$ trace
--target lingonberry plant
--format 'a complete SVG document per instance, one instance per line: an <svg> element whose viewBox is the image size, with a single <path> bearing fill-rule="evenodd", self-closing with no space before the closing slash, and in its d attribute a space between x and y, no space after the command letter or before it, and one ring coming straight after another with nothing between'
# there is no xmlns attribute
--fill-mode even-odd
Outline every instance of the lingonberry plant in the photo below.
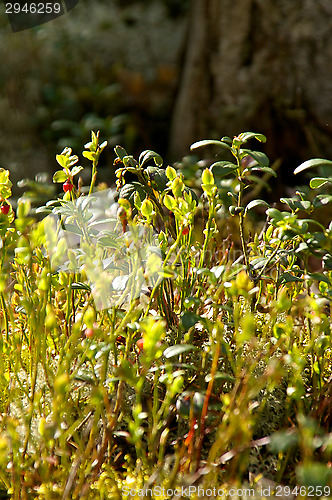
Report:
<svg viewBox="0 0 332 500"><path fill-rule="evenodd" d="M82 154L89 166L78 166L79 158L68 147L55 157L61 168L53 176L54 183L62 184L63 192L35 210L31 209L31 192L12 202L9 171L0 169L0 234L1 238L0 305L0 483L5 497L16 499L96 499L133 497L168 498L190 485L193 500L215 487L221 499L231 487L259 494L267 485L275 495L287 484L287 495L330 498L332 485L331 409L331 370L332 222L319 218L319 208L327 208L332 199L328 191L332 176L318 176L273 207L255 196L260 185L276 173L265 154L245 146L251 141L266 142L264 135L248 132L232 138L194 143L192 150L205 146L228 153L230 159L196 164L196 187L180 167L165 165L157 152L143 151L137 160L118 145L115 149L116 192L98 183L98 161L107 143L99 143L99 134L93 132ZM316 159L297 167L296 173L314 167L331 168L331 161ZM84 168L91 169L90 185L85 186L81 177L76 177ZM225 203L224 190L228 182L230 203Z"/></svg>

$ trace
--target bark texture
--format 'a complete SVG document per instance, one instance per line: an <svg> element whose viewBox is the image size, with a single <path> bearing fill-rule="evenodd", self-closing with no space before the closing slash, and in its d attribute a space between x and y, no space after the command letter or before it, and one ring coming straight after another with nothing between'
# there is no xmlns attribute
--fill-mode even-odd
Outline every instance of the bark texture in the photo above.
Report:
<svg viewBox="0 0 332 500"><path fill-rule="evenodd" d="M325 0L193 0L185 61L175 107L171 132L170 154L177 158L188 153L190 144L199 139L235 135L239 132L253 130L268 135L266 153L274 160L280 158L292 167L302 160L315 156L332 157L332 1Z"/></svg>

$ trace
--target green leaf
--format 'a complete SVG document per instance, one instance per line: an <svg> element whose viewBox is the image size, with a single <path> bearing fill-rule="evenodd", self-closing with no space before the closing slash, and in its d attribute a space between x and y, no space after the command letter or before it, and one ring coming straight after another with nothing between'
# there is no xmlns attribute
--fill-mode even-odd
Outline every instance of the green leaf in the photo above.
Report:
<svg viewBox="0 0 332 500"><path fill-rule="evenodd" d="M177 204L174 198L171 196L167 194L166 194L163 201L164 203L164 204L168 210L172 211L177 208Z"/></svg>
<svg viewBox="0 0 332 500"><path fill-rule="evenodd" d="M122 161L125 156L128 156L128 154L124 148L120 146L117 145L114 149L114 150L116 154Z"/></svg>
<svg viewBox="0 0 332 500"><path fill-rule="evenodd" d="M306 487L312 487L316 489L320 488L320 492L324 492L324 487L328 487L329 494L325 496L330 498L330 489L329 485L332 478L332 470L326 464L322 463L307 462L296 467L296 476L299 483L300 484Z"/></svg>
<svg viewBox="0 0 332 500"><path fill-rule="evenodd" d="M293 282L300 282L304 281L303 279L291 274L290 272L285 272L281 274L278 280L278 284L283 284Z"/></svg>
<svg viewBox="0 0 332 500"><path fill-rule="evenodd" d="M55 172L53 176L53 182L58 183L62 183L66 181L68 177L66 173L62 170L58 170L60 171Z"/></svg>
<svg viewBox="0 0 332 500"><path fill-rule="evenodd" d="M218 177L224 177L230 173L231 173L235 172L238 168L238 166L230 162L226 161L220 161L211 165L210 170L213 170L213 175L214 175Z"/></svg>
<svg viewBox="0 0 332 500"><path fill-rule="evenodd" d="M307 279L308 279L321 282L323 281L329 285L331 285L331 283L328 277L325 275L321 273L309 273L304 277Z"/></svg>
<svg viewBox="0 0 332 500"><path fill-rule="evenodd" d="M139 157L139 165L142 166L148 161L151 159L153 159L155 163L158 167L161 167L163 164L163 160L161 156L157 153L153 151L149 150L146 150L142 152Z"/></svg>
<svg viewBox="0 0 332 500"><path fill-rule="evenodd" d="M152 187L156 190L160 192L164 191L166 189L168 181L168 177L166 175L165 170L157 167L151 166L146 167L146 171L149 177Z"/></svg>
<svg viewBox="0 0 332 500"><path fill-rule="evenodd" d="M260 167L255 166L251 168L250 167L250 171L256 171L265 172L270 174L275 177L277 177L277 173L270 167L258 166Z"/></svg>
<svg viewBox="0 0 332 500"><path fill-rule="evenodd" d="M214 185L214 177L212 173L209 168L207 168L203 171L202 176L202 184L205 185Z"/></svg>
<svg viewBox="0 0 332 500"><path fill-rule="evenodd" d="M66 168L68 167L69 160L68 156L60 154L56 155L56 160L60 165L61 167Z"/></svg>
<svg viewBox="0 0 332 500"><path fill-rule="evenodd" d="M19 198L17 209L17 217L19 218L23 218L27 217L31 209L31 202L28 200L24 200L22 197L20 200Z"/></svg>
<svg viewBox="0 0 332 500"><path fill-rule="evenodd" d="M268 167L270 162L269 161L268 157L262 152L258 151L254 151L246 149L241 149L241 153L245 153L246 154L242 156L249 155L262 167ZM270 168L274 174L275 174L274 170ZM252 170L252 168L249 169Z"/></svg>
<svg viewBox="0 0 332 500"><path fill-rule="evenodd" d="M133 183L126 184L122 187L119 193L119 198L123 198L128 200L133 208L134 205L134 197L136 192L138 192L141 199L143 201L146 197L146 192L144 188L141 183L135 182L131 182Z"/></svg>
<svg viewBox="0 0 332 500"><path fill-rule="evenodd" d="M255 270L263 268L265 266L269 259L265 257L258 257L254 259L250 262L250 264L253 270Z"/></svg>
<svg viewBox="0 0 332 500"><path fill-rule="evenodd" d="M47 208L46 206L41 206L36 209L35 208L35 213L51 214L52 212L52 210Z"/></svg>
<svg viewBox="0 0 332 500"><path fill-rule="evenodd" d="M77 225L73 224L66 223L65 226L65 231L71 233L81 236L83 236L83 234L81 230Z"/></svg>
<svg viewBox="0 0 332 500"><path fill-rule="evenodd" d="M147 199L146 199L142 202L141 211L142 215L147 218L149 218L153 213L153 205L151 201Z"/></svg>
<svg viewBox="0 0 332 500"><path fill-rule="evenodd" d="M193 296L189 296L184 299L184 306L187 310L188 309L193 306L194 306L197 308L201 303L200 299L197 297Z"/></svg>
<svg viewBox="0 0 332 500"><path fill-rule="evenodd" d="M197 206L198 204L198 198L195 191L187 186L186 185L183 192L183 196L185 200L186 199L184 195L186 193L191 195L191 200L196 202Z"/></svg>
<svg viewBox="0 0 332 500"><path fill-rule="evenodd" d="M79 282L75 282L71 284L71 289L76 289L88 291L92 291L91 290L90 286L85 283Z"/></svg>
<svg viewBox="0 0 332 500"><path fill-rule="evenodd" d="M297 430L290 429L285 431L284 430L276 432L271 436L270 447L272 452L276 453L280 452L284 453L290 448L296 446L299 440L299 436Z"/></svg>
<svg viewBox="0 0 332 500"><path fill-rule="evenodd" d="M231 382L235 382L236 378L231 375L225 372L221 372L217 371L214 376L214 379L217 379L226 381ZM211 374L208 374L209 375L206 375L205 380L208 384L212 378Z"/></svg>
<svg viewBox="0 0 332 500"><path fill-rule="evenodd" d="M227 143L217 140L204 140L196 142L190 146L190 150L196 149L200 147L207 146L215 145L226 149L231 150L231 148Z"/></svg>
<svg viewBox="0 0 332 500"><path fill-rule="evenodd" d="M201 317L196 314L195 313L186 311L188 312L185 312L181 313L180 319L183 326L186 330L188 330L200 321Z"/></svg>
<svg viewBox="0 0 332 500"><path fill-rule="evenodd" d="M257 206L265 206L269 207L268 203L266 201L259 199L255 199L257 200L251 200L253 201L249 202L245 209L245 213L246 215L247 211Z"/></svg>
<svg viewBox="0 0 332 500"><path fill-rule="evenodd" d="M7 199L7 198L11 197L12 193L10 188L6 186L0 184L0 195L1 195L3 199Z"/></svg>
<svg viewBox="0 0 332 500"><path fill-rule="evenodd" d="M9 178L10 173L9 170L6 170L2 168L0 168L0 184L1 186L5 186L8 188L12 187L12 183Z"/></svg>
<svg viewBox="0 0 332 500"><path fill-rule="evenodd" d="M83 150L82 155L90 161L94 161L96 158L96 153L94 152L88 151L84 151Z"/></svg>
<svg viewBox="0 0 332 500"><path fill-rule="evenodd" d="M294 171L295 175L305 170L313 167L322 166L332 166L332 161L324 159L312 159L306 161L297 167Z"/></svg>
<svg viewBox="0 0 332 500"><path fill-rule="evenodd" d="M309 184L312 189L315 189L319 188L329 182L330 184L332 181L332 179L330 178L329 178L316 177L311 179Z"/></svg>
<svg viewBox="0 0 332 500"><path fill-rule="evenodd" d="M158 273L160 277L161 277L164 279L170 278L171 279L176 277L176 272L169 266L164 266L162 271L161 271Z"/></svg>
<svg viewBox="0 0 332 500"><path fill-rule="evenodd" d="M71 175L74 176L78 174L82 169L83 171L83 167L81 166L74 166L71 171Z"/></svg>
<svg viewBox="0 0 332 500"><path fill-rule="evenodd" d="M168 359L172 357L177 356L185 352L194 351L192 350L197 350L197 347L193 345L189 344L180 344L172 346L171 346L165 349L164 353L163 353L166 358Z"/></svg>
<svg viewBox="0 0 332 500"><path fill-rule="evenodd" d="M132 155L127 155L129 156L124 156L122 159L122 161L129 171L128 166L136 167L132 170L130 171L135 172L138 165L138 163Z"/></svg>
<svg viewBox="0 0 332 500"><path fill-rule="evenodd" d="M311 202L306 200L300 200L292 198L280 198L280 202L287 204L292 211L294 211L298 209L306 211L310 209L311 207Z"/></svg>
<svg viewBox="0 0 332 500"><path fill-rule="evenodd" d="M273 208L268 208L270 209L266 210L266 214L272 219L279 221L283 220L285 217L290 215L289 213L285 212L281 212L277 209Z"/></svg>
<svg viewBox="0 0 332 500"><path fill-rule="evenodd" d="M332 202L332 195L323 194L321 195L317 195L314 199L312 203L315 208L320 207L324 205L326 205Z"/></svg>
<svg viewBox="0 0 332 500"><path fill-rule="evenodd" d="M99 244L104 247L116 249L120 249L121 247L121 246L117 240L117 238L109 235L110 236L103 236L98 239L98 244Z"/></svg>
<svg viewBox="0 0 332 500"><path fill-rule="evenodd" d="M239 136L244 144L246 142L250 139L254 138L263 143L267 142L265 141L267 140L265 135L259 133L249 132L244 132L246 133L241 133Z"/></svg>

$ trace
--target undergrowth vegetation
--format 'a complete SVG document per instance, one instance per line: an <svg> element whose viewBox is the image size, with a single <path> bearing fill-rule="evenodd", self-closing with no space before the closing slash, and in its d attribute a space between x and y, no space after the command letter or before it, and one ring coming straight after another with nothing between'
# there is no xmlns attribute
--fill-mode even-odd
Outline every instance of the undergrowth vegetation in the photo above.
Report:
<svg viewBox="0 0 332 500"><path fill-rule="evenodd" d="M159 154L146 150L136 159L119 146L115 147L116 193L97 183L98 160L108 143L99 143L99 133L92 133L91 142L85 145L83 156L91 162L91 183L84 187L77 156L67 147L56 157L59 167L52 180L63 185L64 194L36 209L31 209L32 192L26 192L12 208L9 170L0 169L1 301L0 382L0 479L3 491L15 499L81 499L150 498L171 498L182 490L182 498L203 498L207 489L256 488L258 497L262 478L302 496L329 497L332 477L331 380L332 223L325 225L315 219L315 211L330 204L331 176L311 178L310 186L281 201L277 208L247 194L276 174L264 153L247 148L247 143L266 142L264 135L252 133L195 143L191 148L203 156L209 147L219 160L204 169L196 165L165 166ZM297 168L297 172L316 167L332 168L331 160L310 160Z"/></svg>

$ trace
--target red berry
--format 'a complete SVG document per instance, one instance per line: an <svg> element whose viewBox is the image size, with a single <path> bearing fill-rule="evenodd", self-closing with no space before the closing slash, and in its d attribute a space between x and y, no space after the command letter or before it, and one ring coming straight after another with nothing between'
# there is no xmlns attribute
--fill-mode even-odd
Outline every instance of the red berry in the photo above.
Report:
<svg viewBox="0 0 332 500"><path fill-rule="evenodd" d="M189 229L186 225L185 227L183 227L182 231L182 235L187 235L189 233Z"/></svg>
<svg viewBox="0 0 332 500"><path fill-rule="evenodd" d="M73 189L73 185L69 179L68 179L64 182L63 187L63 189L65 193L69 191L69 192Z"/></svg>
<svg viewBox="0 0 332 500"><path fill-rule="evenodd" d="M85 336L88 338L89 338L93 337L94 333L94 330L90 328L86 328L84 334L85 332Z"/></svg>
<svg viewBox="0 0 332 500"><path fill-rule="evenodd" d="M139 339L136 343L137 348L139 349L140 353L143 352L144 348L144 341L142 337L141 339Z"/></svg>
<svg viewBox="0 0 332 500"><path fill-rule="evenodd" d="M5 215L7 215L9 211L10 207L10 205L8 204L4 204L2 205L1 206L1 212Z"/></svg>

